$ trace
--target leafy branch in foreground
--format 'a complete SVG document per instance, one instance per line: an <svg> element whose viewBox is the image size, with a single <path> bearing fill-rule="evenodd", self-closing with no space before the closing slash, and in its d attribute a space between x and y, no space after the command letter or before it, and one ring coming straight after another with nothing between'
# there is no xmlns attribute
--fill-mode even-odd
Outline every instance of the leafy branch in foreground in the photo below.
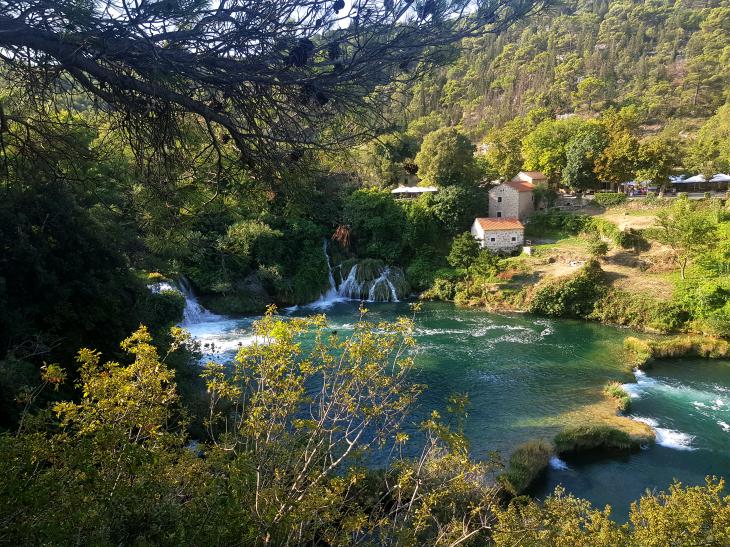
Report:
<svg viewBox="0 0 730 547"><path fill-rule="evenodd" d="M492 473L501 466L496 458L481 463L470 460L463 431L466 396L452 396L446 410L456 418L451 426L435 411L421 424L421 451L414 450L401 426L420 388L408 382L413 369L413 321L405 318L392 323L365 321L365 310L349 337L332 332L322 316L299 319L277 317L271 309L255 326L255 343L242 349L231 367L209 364L204 371L210 398L208 442L189 441L184 433L186 422L173 375L155 348L144 326L121 344L129 359L103 363L98 352L86 348L78 353L80 399L53 404L50 409L26 416L23 431L0 436L0 544L70 544L82 538L92 544L219 545L354 545L659 545L696 543L724 545L730 536L730 504L722 481L709 478L706 486L672 486L668 492L645 495L631 510L631 523L620 527L609 519L610 508L601 511L559 490L542 504L520 496L507 505ZM188 345L190 336L176 328L171 350ZM58 385L66 373L54 365L46 381ZM373 468L373 457L388 462L384 469Z"/></svg>
<svg viewBox="0 0 730 547"><path fill-rule="evenodd" d="M25 88L30 96L43 99L49 92L90 99L89 104L118 114L125 126L148 144L160 147L175 141L181 120L192 115L217 145L232 139L246 164L255 167L278 165L275 161L297 156L303 147L329 147L370 134L373 124L378 124L394 86L415 81L431 66L445 62L444 48L456 44L460 39L502 29L544 4L544 0L450 0L446 1L364 0L349 3L325 0L233 0L222 2L175 0L95 0L83 3L34 0L0 0L0 69L13 86Z"/></svg>

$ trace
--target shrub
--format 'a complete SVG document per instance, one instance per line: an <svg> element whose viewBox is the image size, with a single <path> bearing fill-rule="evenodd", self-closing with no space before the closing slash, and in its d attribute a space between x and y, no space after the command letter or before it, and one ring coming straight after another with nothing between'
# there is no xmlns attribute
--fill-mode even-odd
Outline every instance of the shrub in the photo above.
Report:
<svg viewBox="0 0 730 547"><path fill-rule="evenodd" d="M416 290L425 290L433 285L439 265L441 261L436 257L430 254L422 253L413 260L406 270L406 277L410 285Z"/></svg>
<svg viewBox="0 0 730 547"><path fill-rule="evenodd" d="M575 235L585 230L590 224L591 218L586 215L565 213L556 211L552 211L544 213L537 213L531 216L529 221L526 226L524 234L528 237L537 237L549 234Z"/></svg>
<svg viewBox="0 0 730 547"><path fill-rule="evenodd" d="M529 304L528 311L542 315L558 317L587 317L593 310L595 303L605 292L605 284L603 278L603 273L597 261L593 258L576 274L572 277L555 279L540 284Z"/></svg>
<svg viewBox="0 0 730 547"><path fill-rule="evenodd" d="M607 254L608 250L608 244L599 237L595 237L590 240L588 244L588 251L592 257L598 258L603 257Z"/></svg>
<svg viewBox="0 0 730 547"><path fill-rule="evenodd" d="M439 277L437 276L432 286L421 294L421 299L432 300L451 301L455 298L457 286L457 282L451 278Z"/></svg>
<svg viewBox="0 0 730 547"><path fill-rule="evenodd" d="M652 350L648 342L634 337L629 337L624 340L624 347L626 363L632 368L640 368L646 365L653 358Z"/></svg>
<svg viewBox="0 0 730 547"><path fill-rule="evenodd" d="M532 440L518 446L510 458L508 469L500 478L500 483L510 494L517 496L524 492L543 470L547 467L554 452L553 446L549 442L541 440Z"/></svg>
<svg viewBox="0 0 730 547"><path fill-rule="evenodd" d="M674 332L683 328L689 318L689 314L680 303L657 300L649 296L630 293L613 288L605 293L596 303L589 318L604 323L612 324L640 329L649 329L664 333Z"/></svg>
<svg viewBox="0 0 730 547"><path fill-rule="evenodd" d="M602 192L595 194L594 200L596 204L602 207L607 208L617 206L623 203L627 200L627 196L623 193L613 192Z"/></svg>
<svg viewBox="0 0 730 547"><path fill-rule="evenodd" d="M631 400L628 393L620 382L614 381L610 381L604 388L604 394L616 401L618 410L622 412L627 412L630 408L631 404Z"/></svg>
<svg viewBox="0 0 730 547"><path fill-rule="evenodd" d="M612 426L601 424L591 424L587 425L571 426L557 434L554 440L557 453L586 451L599 448L612 450L631 451L638 449L651 439L642 439L633 437L626 432Z"/></svg>

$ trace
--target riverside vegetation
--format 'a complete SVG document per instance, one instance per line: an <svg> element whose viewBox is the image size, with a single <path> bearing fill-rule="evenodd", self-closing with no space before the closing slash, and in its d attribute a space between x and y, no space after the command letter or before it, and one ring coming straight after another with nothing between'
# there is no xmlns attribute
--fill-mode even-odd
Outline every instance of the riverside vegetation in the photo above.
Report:
<svg viewBox="0 0 730 547"><path fill-rule="evenodd" d="M596 421L515 450L506 470L496 458L473 462L463 430L465 401L455 395L447 417L434 412L421 421L421 436L409 439L402 426L422 390L409 375L416 358L411 319L371 325L364 316L351 336L340 336L320 317L285 321L267 307L309 304L353 276L361 298L388 269L398 298L413 292L463 305L594 320L646 330L723 338L730 334L726 207L716 200L648 200L638 208L616 193L600 195L593 215L549 214L532 219L527 237L545 239L532 257L500 257L478 250L466 232L474 217L486 214L486 181L525 169L543 169L551 181L578 191L639 177L659 183L673 170L692 169L706 173L730 169L727 45L728 5L661 2L483 2L465 14L463 2L234 0L213 8L208 2L53 2L0 0L0 471L0 544L449 544L633 545L728 542L730 504L721 479L646 495L632 507L630 522L619 526L604 512L561 490L541 502L518 496L554 454L592 447L634 449L651 430L622 416L611 398L597 405ZM149 291L147 286L165 280L189 284L208 308L222 314L265 313L254 338L231 362L200 365L202 348L179 327L186 301L176 290ZM725 355L725 345L693 338L670 347L651 341L626 343L645 362L666 355ZM391 186L419 180L440 190L410 201L392 200ZM378 450L393 456L379 468L366 464ZM550 204L555 195L547 186L536 193ZM393 299L382 283L373 296Z"/></svg>

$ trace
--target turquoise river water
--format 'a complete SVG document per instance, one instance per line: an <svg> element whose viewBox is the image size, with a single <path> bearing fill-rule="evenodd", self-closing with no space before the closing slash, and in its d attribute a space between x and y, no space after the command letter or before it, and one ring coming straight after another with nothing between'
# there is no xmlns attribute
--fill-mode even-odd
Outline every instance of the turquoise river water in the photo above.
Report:
<svg viewBox="0 0 730 547"><path fill-rule="evenodd" d="M415 319L418 345L416 381L427 385L408 426L416 430L416 424L433 409L443 410L450 393L467 393L471 402L465 426L473 458L487 458L491 451L499 451L505 459L516 445L532 438L552 438L560 428L561 416L602 399L601 388L609 379L624 382L632 397L631 417L651 425L657 433L657 444L627 456L583 455L563 461L555 459L530 492L539 498L551 493L558 484L599 506L611 503L616 520L626 520L629 504L649 489L665 489L676 478L687 484L701 484L706 475L730 476L730 361L683 361L660 363L646 373L628 374L622 363L622 341L631 332L593 323L496 314L459 308L447 303L426 303ZM207 350L222 359L232 356L238 347L251 341L250 327L255 317L225 318L205 312L187 320L185 325ZM335 302L325 309L306 307L288 311L289 315L326 314L333 330L346 334L358 317L358 302ZM370 303L368 307L374 319L388 319L410 314L408 303Z"/></svg>

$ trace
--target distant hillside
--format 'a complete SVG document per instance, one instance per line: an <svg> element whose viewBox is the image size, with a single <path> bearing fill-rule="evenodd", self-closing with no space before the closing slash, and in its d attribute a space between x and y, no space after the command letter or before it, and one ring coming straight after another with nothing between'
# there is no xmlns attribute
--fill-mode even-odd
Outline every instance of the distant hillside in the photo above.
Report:
<svg viewBox="0 0 730 547"><path fill-rule="evenodd" d="M668 120L680 120L678 129L696 129L700 121L712 115L730 96L730 1L600 0L596 1L567 1L559 8L524 21L502 34L470 40L455 63L434 73L410 91L407 113L410 127L421 125L426 129L441 125L459 125L477 141L492 127L540 106L557 115L575 113L590 115L611 106L637 105L647 124L665 125Z"/></svg>

